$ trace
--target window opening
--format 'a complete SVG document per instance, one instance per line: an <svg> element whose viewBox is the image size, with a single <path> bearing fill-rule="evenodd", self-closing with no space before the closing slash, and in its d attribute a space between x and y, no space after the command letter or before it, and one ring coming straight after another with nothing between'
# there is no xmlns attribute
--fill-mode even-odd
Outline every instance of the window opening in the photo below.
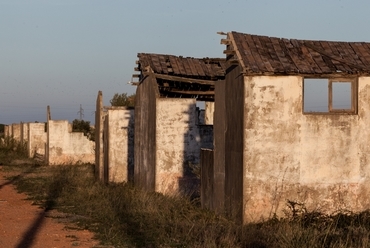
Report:
<svg viewBox="0 0 370 248"><path fill-rule="evenodd" d="M332 113L355 114L357 111L357 88L356 79L346 78L325 79L319 78L305 78L303 84L303 113Z"/></svg>

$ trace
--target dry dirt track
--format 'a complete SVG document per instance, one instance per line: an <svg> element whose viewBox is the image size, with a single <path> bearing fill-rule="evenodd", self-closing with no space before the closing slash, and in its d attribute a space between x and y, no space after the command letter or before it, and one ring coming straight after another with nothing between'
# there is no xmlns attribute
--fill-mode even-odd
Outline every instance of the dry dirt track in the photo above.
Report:
<svg viewBox="0 0 370 248"><path fill-rule="evenodd" d="M9 181L4 178L4 172L2 172L0 167L0 247L3 248L31 248L74 247L81 248L97 246L99 242L93 239L93 234L85 230L74 230L66 227L67 223L58 222L63 215L55 211L50 211L46 212L26 199L27 195L17 193L13 185ZM60 217L58 218L50 218L52 217Z"/></svg>

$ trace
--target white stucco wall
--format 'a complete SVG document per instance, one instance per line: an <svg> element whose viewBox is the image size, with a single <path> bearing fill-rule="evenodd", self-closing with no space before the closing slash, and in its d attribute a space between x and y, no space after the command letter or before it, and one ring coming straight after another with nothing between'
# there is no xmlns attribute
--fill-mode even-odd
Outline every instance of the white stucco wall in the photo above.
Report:
<svg viewBox="0 0 370 248"><path fill-rule="evenodd" d="M67 120L48 120L48 129L47 150L48 164L63 164L86 163L94 163L95 159L94 151L94 147L95 143L87 139L82 132L69 132L69 124Z"/></svg>
<svg viewBox="0 0 370 248"><path fill-rule="evenodd" d="M108 182L127 182L129 179L129 169L133 168L134 156L133 158L134 140L134 110L130 110L123 108L116 107L108 110L105 120L107 122L106 129L104 132L104 138L107 138L107 143L108 147L106 147L104 156L108 157L103 160L107 163L103 166L107 167L108 177Z"/></svg>
<svg viewBox="0 0 370 248"><path fill-rule="evenodd" d="M198 117L196 111L196 103L194 99L182 99L161 98L157 99L156 110L157 115L156 120L156 161L155 190L158 192L169 194L185 190L191 179L186 177L184 168L188 167L189 163L199 163L200 151L200 141L199 132L196 123Z"/></svg>
<svg viewBox="0 0 370 248"><path fill-rule="evenodd" d="M27 149L29 158L30 157L34 157L36 153L41 155L45 155L45 147L47 140L47 135L45 131L45 123L27 123L28 131L27 138L28 136Z"/></svg>
<svg viewBox="0 0 370 248"><path fill-rule="evenodd" d="M21 124L19 124L13 123L11 126L11 135L16 141L20 141L21 135Z"/></svg>
<svg viewBox="0 0 370 248"><path fill-rule="evenodd" d="M302 78L297 76L262 77L245 77L244 166L243 187L244 211L244 221L247 222L270 218L275 214L279 216L284 216L287 209L287 200L303 204L310 211L315 210L330 213L340 210L360 211L370 207L370 201L367 196L370 190L369 177L367 172L369 168L367 156L370 152L369 140L370 136L367 126L370 120L370 78L359 78L358 115L303 115L302 110Z"/></svg>
<svg viewBox="0 0 370 248"><path fill-rule="evenodd" d="M20 131L20 141L25 144L28 140L28 123L25 123L21 122L20 125L21 130Z"/></svg>

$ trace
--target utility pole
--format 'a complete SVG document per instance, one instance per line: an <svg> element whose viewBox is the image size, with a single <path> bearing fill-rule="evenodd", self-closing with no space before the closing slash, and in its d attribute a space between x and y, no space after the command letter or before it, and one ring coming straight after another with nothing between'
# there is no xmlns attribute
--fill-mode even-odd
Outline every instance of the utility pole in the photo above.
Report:
<svg viewBox="0 0 370 248"><path fill-rule="evenodd" d="M80 110L76 113L80 115L80 119L81 121L84 116L84 111L82 107L82 104L80 104Z"/></svg>

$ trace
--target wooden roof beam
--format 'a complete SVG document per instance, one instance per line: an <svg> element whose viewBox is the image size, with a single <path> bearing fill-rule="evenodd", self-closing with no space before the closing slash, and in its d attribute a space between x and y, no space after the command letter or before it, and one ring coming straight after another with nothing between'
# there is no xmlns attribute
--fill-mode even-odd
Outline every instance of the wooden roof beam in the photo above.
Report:
<svg viewBox="0 0 370 248"><path fill-rule="evenodd" d="M176 76L168 75L153 73L147 73L145 72L142 74L147 75L151 75L155 77L155 78L167 80L172 81L182 82L189 83L194 83L206 85L213 85L215 84L215 80L205 80L190 78Z"/></svg>

